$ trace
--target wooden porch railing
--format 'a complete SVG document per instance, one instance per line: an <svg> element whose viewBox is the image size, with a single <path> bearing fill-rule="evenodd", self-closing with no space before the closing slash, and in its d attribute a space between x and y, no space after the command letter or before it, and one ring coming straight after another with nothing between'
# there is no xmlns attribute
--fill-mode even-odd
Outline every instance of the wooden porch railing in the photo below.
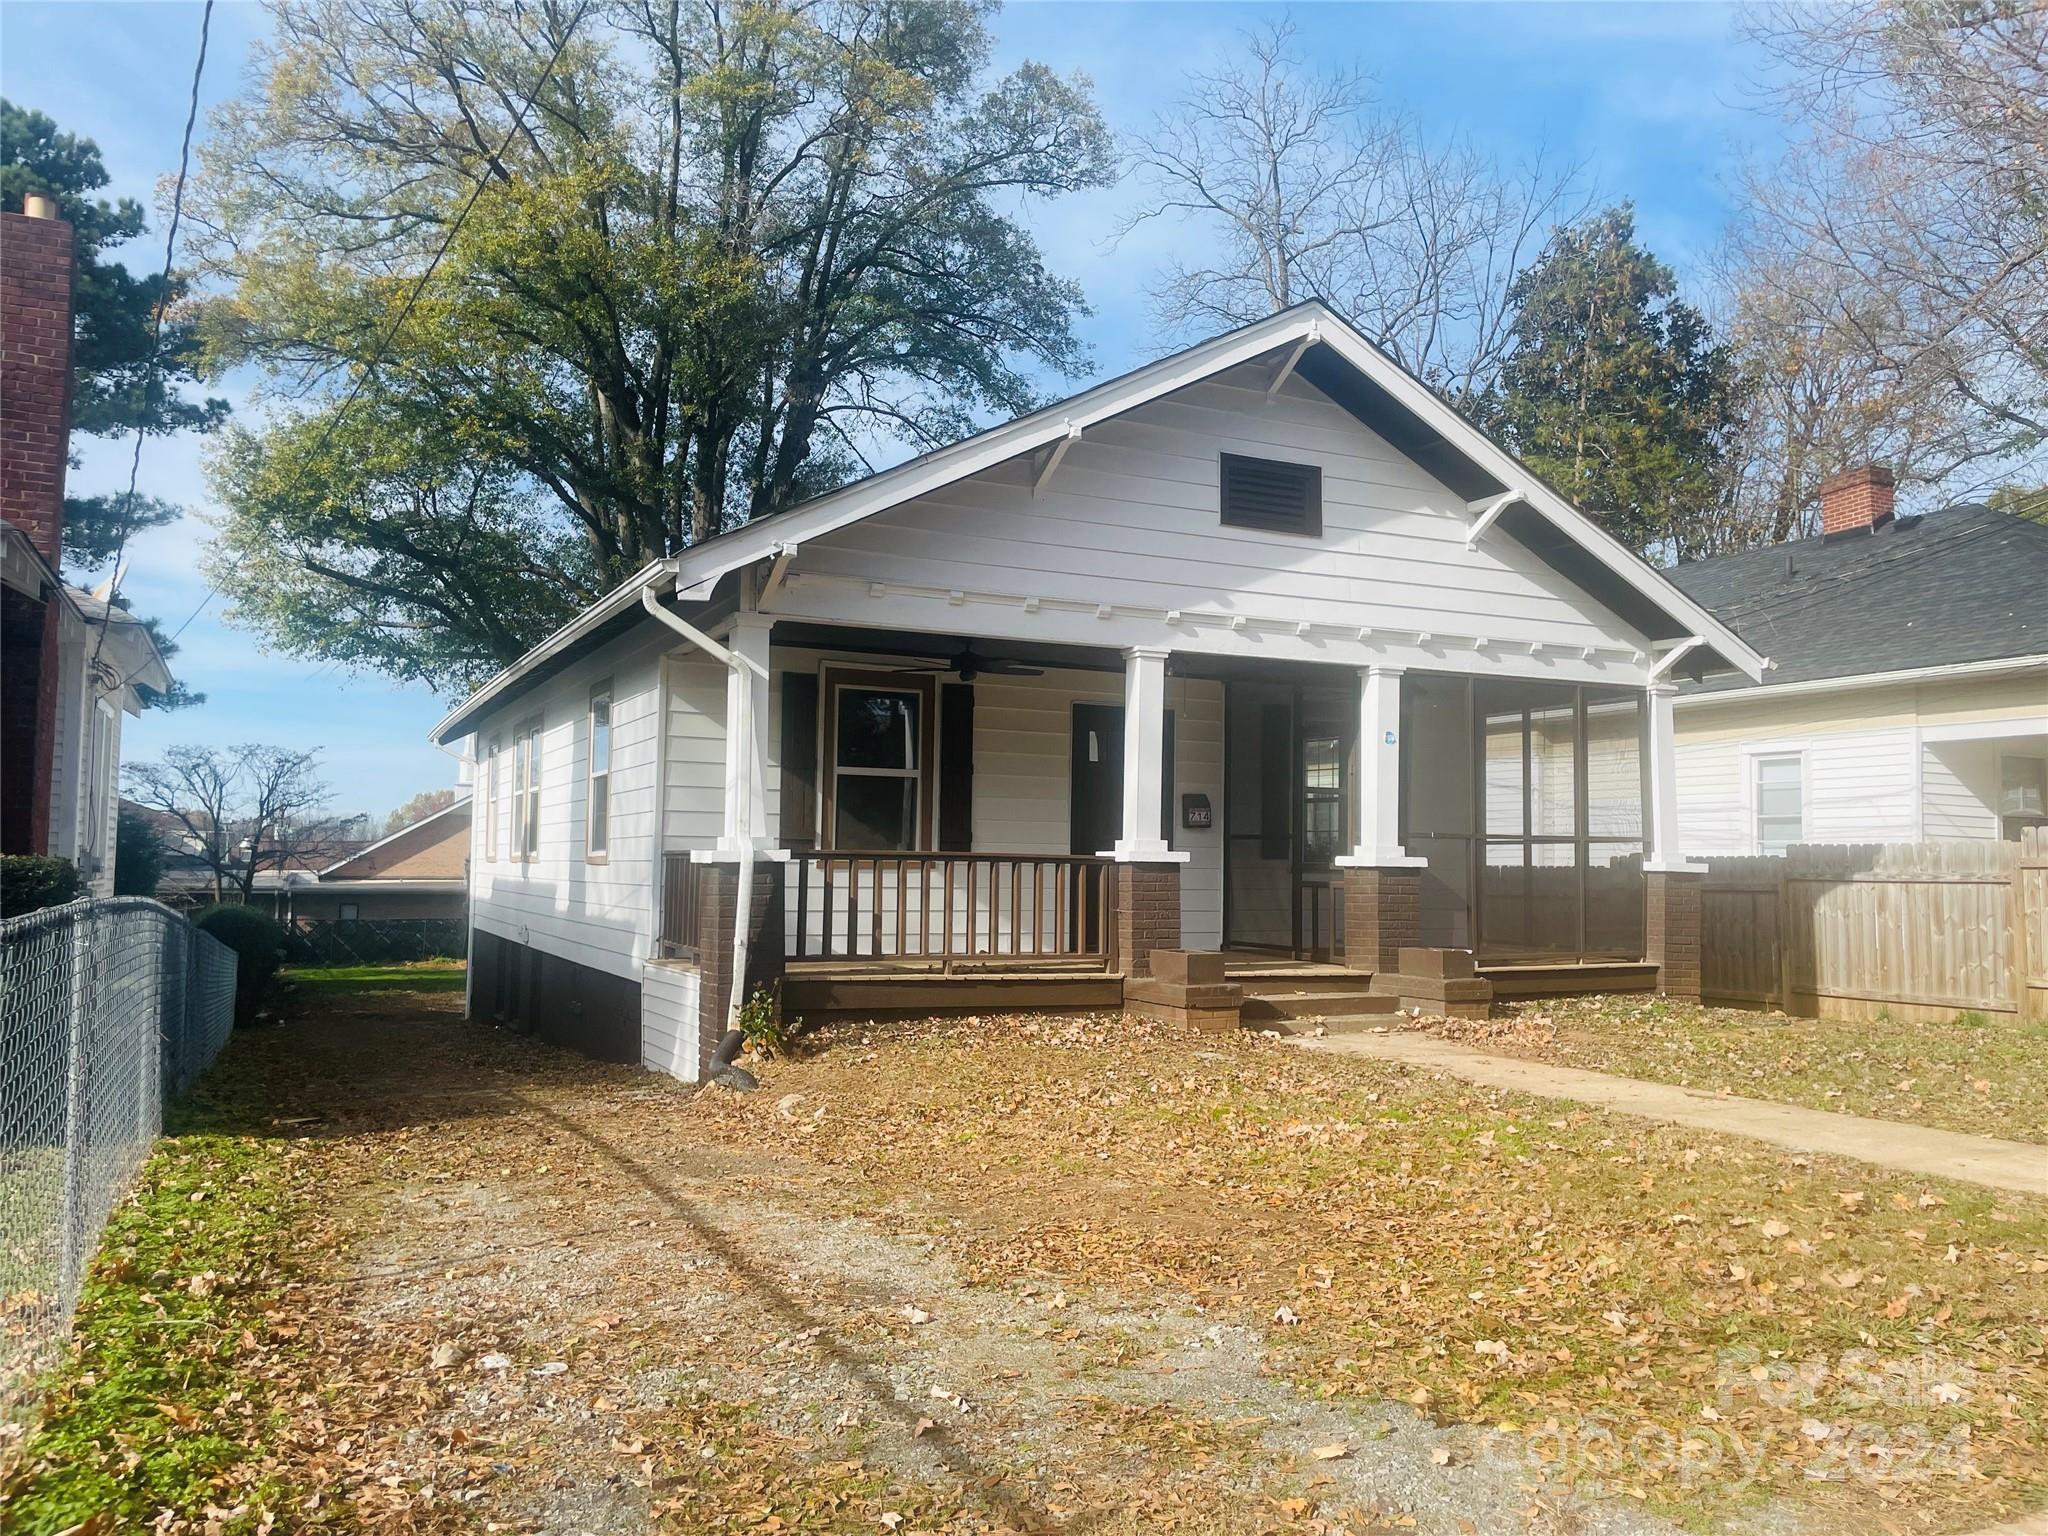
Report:
<svg viewBox="0 0 2048 1536"><path fill-rule="evenodd" d="M697 944L696 917L699 866L693 863L688 851L667 851L663 854L660 947L662 957L687 959L694 958Z"/></svg>
<svg viewBox="0 0 2048 1536"><path fill-rule="evenodd" d="M787 870L792 915L791 960L953 961L983 959L1099 961L1107 969L1115 949L1112 860L1093 857L998 853L913 852L872 854L824 852L794 854Z"/></svg>

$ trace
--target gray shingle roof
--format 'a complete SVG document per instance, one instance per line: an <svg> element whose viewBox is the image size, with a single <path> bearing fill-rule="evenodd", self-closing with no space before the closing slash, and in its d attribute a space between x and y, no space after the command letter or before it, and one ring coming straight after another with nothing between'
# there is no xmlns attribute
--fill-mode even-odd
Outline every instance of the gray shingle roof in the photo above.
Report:
<svg viewBox="0 0 2048 1536"><path fill-rule="evenodd" d="M1921 516L1901 518L1872 532L1810 538L1681 565L1669 573L1676 584L1776 663L1764 685L2048 654L2048 526L1972 503ZM1688 686L1687 691L1720 691L1753 685L1736 676Z"/></svg>

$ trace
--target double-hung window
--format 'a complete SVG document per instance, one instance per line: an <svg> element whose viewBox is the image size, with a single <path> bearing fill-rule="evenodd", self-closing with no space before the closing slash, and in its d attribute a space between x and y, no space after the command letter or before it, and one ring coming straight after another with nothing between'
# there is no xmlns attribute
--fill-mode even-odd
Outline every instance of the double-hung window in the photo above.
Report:
<svg viewBox="0 0 2048 1536"><path fill-rule="evenodd" d="M1804 841L1803 758L1799 753L1763 755L1754 759L1754 834L1758 854L1781 855L1793 844Z"/></svg>
<svg viewBox="0 0 2048 1536"><path fill-rule="evenodd" d="M931 813L930 768L933 752L932 690L929 679L860 673L828 674L827 825L832 847L839 850L906 851L929 846Z"/></svg>
<svg viewBox="0 0 2048 1536"><path fill-rule="evenodd" d="M2000 765L2000 795L1999 806L2002 836L2007 840L2018 841L2024 829L2048 824L2048 760L2036 757L2002 755Z"/></svg>
<svg viewBox="0 0 2048 1536"><path fill-rule="evenodd" d="M513 859L522 862L531 862L537 857L540 793L541 721L537 718L521 724L514 735L513 826Z"/></svg>
<svg viewBox="0 0 2048 1536"><path fill-rule="evenodd" d="M609 814L609 778L611 767L612 722L611 717L611 684L605 681L594 688L590 696L588 728L586 860L599 863L608 857Z"/></svg>

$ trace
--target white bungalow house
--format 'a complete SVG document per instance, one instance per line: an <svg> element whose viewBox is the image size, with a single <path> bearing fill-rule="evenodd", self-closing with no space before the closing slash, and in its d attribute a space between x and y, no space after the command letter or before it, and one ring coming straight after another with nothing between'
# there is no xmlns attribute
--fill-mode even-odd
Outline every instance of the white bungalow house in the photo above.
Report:
<svg viewBox="0 0 2048 1536"><path fill-rule="evenodd" d="M1762 675L1764 660L1725 625L1550 490L1329 310L1307 303L648 566L461 703L433 732L477 761L471 878L471 1009L694 1079L737 1001L732 977L779 982L792 1009L1113 1005L1187 966L1159 951L1223 951L1235 975L1298 966L1298 985L1332 994L1394 968L1404 946L1467 950L1504 987L1633 986L1697 991L1697 876L1677 861L1672 704L1677 676Z"/></svg>
<svg viewBox="0 0 2048 1536"><path fill-rule="evenodd" d="M1775 854L1796 843L1891 844L1954 839L2017 840L2026 827L2048 825L2048 524L1970 503L1918 516L1894 516L1893 475L1876 465L1835 476L1823 489L1823 532L1819 536L1681 566L1672 575L1677 584L1772 655L1772 670L1760 684L1730 674L1687 684L1676 701L1680 842L1687 856Z"/></svg>

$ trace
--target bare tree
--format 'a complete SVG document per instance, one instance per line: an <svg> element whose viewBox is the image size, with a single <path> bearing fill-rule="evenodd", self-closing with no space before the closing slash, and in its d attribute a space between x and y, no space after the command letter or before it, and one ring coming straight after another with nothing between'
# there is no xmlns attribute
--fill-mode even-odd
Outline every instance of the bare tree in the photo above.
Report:
<svg viewBox="0 0 2048 1536"><path fill-rule="evenodd" d="M1851 440L1867 426L1913 480L1946 487L1978 486L2013 477L2048 448L2048 7L2038 3L1936 6L1901 0L1857 0L1841 6L1776 5L1753 14L1752 33L1788 68L1774 98L1804 132L1783 162L1751 182L1747 243L1763 253L1740 320L1763 341L1762 357L1842 371L1842 383L1824 395L1850 418L1843 430ZM1771 464L1771 476L1803 487L1812 477L1793 465L1797 433ZM1874 405L1869 424L1854 418Z"/></svg>
<svg viewBox="0 0 2048 1536"><path fill-rule="evenodd" d="M417 793L389 814L383 825L383 835L387 837L446 809L455 803L457 796L455 789L444 787Z"/></svg>
<svg viewBox="0 0 2048 1536"><path fill-rule="evenodd" d="M187 833L195 852L212 874L214 900L219 902L231 887L247 902L261 873L321 861L345 847L361 819L325 815L332 791L317 775L318 749L304 751L247 743L225 751L210 748L174 747L159 762L130 764L124 769L129 795L141 805L168 815Z"/></svg>
<svg viewBox="0 0 2048 1536"><path fill-rule="evenodd" d="M1465 143L1430 145L1412 122L1377 105L1368 78L1356 68L1314 72L1299 56L1291 23L1284 20L1245 36L1242 55L1214 72L1190 74L1187 93L1135 141L1133 159L1146 195L1119 233L1160 217L1186 223L1205 255L1199 260L1176 259L1155 283L1153 297L1161 329L1174 338L1239 325L1314 296L1343 311L1400 362L1461 406L1487 395L1512 341L1512 310L1506 297L1515 277L1540 251L1550 229L1584 212L1577 168L1551 164L1542 152L1510 171Z"/></svg>

